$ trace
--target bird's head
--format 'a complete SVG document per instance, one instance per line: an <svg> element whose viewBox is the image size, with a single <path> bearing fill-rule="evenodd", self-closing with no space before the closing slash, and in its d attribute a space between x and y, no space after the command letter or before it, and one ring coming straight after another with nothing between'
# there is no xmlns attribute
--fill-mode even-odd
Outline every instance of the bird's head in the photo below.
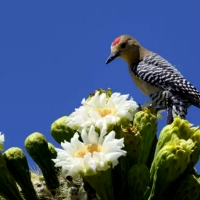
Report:
<svg viewBox="0 0 200 200"><path fill-rule="evenodd" d="M124 59L128 64L131 64L139 61L140 59L140 52L142 47L141 46L137 40L132 37L128 35L121 35L114 40L111 45L111 54L108 58L106 62L106 64L107 64L114 60L114 59L119 57Z"/></svg>

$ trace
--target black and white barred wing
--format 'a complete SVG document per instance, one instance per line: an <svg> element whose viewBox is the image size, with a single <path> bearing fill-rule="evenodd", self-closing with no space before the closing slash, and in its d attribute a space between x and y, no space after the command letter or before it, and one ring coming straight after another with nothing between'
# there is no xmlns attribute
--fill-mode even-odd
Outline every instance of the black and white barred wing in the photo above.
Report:
<svg viewBox="0 0 200 200"><path fill-rule="evenodd" d="M162 89L170 91L171 93L175 95L179 95L181 98L186 100L190 103L198 107L200 107L200 94L194 86L183 77L179 71L163 58L155 53L148 54L150 55L145 56L144 60L139 63L135 66L133 67L133 71L135 75L144 81Z"/></svg>

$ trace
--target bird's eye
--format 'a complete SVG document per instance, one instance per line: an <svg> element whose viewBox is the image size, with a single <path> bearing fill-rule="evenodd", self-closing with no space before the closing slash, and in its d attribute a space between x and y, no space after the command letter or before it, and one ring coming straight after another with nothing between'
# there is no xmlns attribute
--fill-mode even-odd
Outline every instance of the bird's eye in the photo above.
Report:
<svg viewBox="0 0 200 200"><path fill-rule="evenodd" d="M121 46L122 50L123 49L126 47L126 43L122 43Z"/></svg>

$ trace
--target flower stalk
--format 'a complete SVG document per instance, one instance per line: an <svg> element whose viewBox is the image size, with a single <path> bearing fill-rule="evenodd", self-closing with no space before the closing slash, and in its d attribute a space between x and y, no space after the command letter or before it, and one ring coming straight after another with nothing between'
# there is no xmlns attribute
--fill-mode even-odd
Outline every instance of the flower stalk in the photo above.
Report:
<svg viewBox="0 0 200 200"><path fill-rule="evenodd" d="M95 174L96 175L90 176L83 176L84 180L88 182L95 190L97 194L101 200L114 200L113 188L112 173L111 168L105 171L100 171Z"/></svg>

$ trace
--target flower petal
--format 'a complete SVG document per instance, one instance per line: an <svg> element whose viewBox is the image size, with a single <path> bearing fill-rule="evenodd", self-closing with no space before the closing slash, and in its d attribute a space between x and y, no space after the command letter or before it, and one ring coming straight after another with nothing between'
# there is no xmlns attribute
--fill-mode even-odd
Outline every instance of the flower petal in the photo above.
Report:
<svg viewBox="0 0 200 200"><path fill-rule="evenodd" d="M69 175L73 177L79 177L83 175L94 175L98 171L104 171L111 167L117 166L118 162L118 157L126 155L126 151L122 150L123 144L124 139L115 139L115 132L111 131L107 136L106 126L104 125L100 130L100 135L95 131L95 127L91 126L89 129L85 127L81 133L81 137L83 142L80 141L79 134L75 133L70 143L66 141L62 142L61 145L64 149L55 148L57 155L56 159L52 159L55 164L55 167L60 167L62 168L61 172L64 177ZM102 148L98 148L99 150L103 150L99 152L94 151L92 152L87 151L87 145L94 144Z"/></svg>

